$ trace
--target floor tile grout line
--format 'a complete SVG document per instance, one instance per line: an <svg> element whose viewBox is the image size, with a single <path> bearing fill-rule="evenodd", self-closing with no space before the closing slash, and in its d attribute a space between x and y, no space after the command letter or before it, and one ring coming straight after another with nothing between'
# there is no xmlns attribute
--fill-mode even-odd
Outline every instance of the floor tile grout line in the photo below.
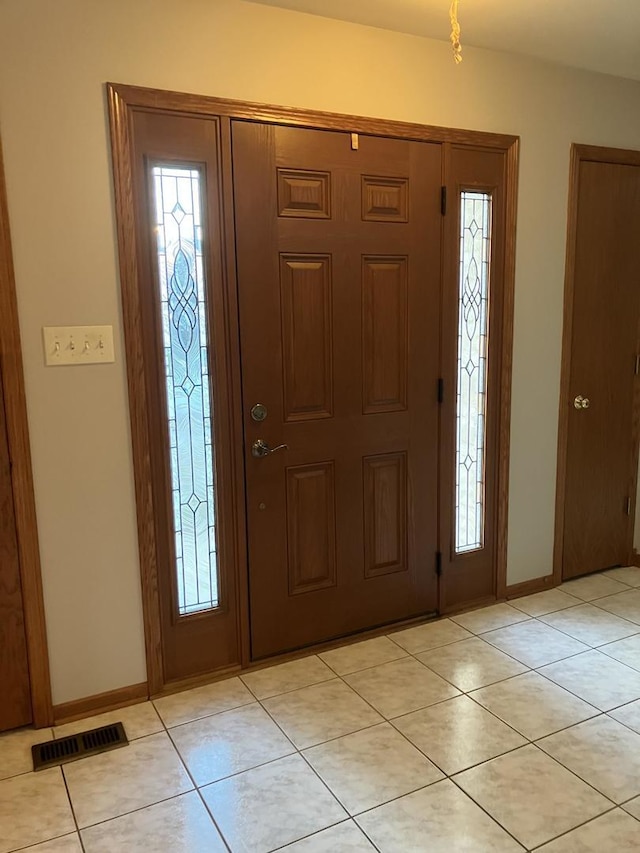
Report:
<svg viewBox="0 0 640 853"><path fill-rule="evenodd" d="M616 718L612 716L612 712L621 709L627 706L623 705L610 711L602 713L605 715L615 722L616 722L628 729L630 731L636 734L640 735L640 731L639 731L632 726L622 720ZM634 704L634 702L639 700L635 700L632 702L626 704Z"/></svg>
<svg viewBox="0 0 640 853"><path fill-rule="evenodd" d="M563 832L559 835L540 844L530 849L529 853L534 853L553 841L554 842L565 837L587 825L594 822L599 819L614 812L618 807L614 807L598 814Z"/></svg>
<svg viewBox="0 0 640 853"><path fill-rule="evenodd" d="M613 640L608 640L603 643L594 644L567 632L567 630L552 624L545 622L543 617L535 617L537 621L576 641L584 644L590 650L598 650L603 646L609 645L632 637L640 633L640 624L633 623L628 620L623 620L637 629L630 634ZM611 616L616 616L600 608L601 613L607 613ZM568 612L575 608L568 608L566 611L559 611L563 613ZM582 602L585 604L589 602Z"/></svg>
<svg viewBox="0 0 640 853"><path fill-rule="evenodd" d="M587 648L578 652L572 653L554 660L549 661L533 666L531 664L527 664L522 661L518 661L518 658L513 659L527 667L529 671L536 671L543 666L547 666L564 661L581 654L585 654L586 652L596 650L588 646ZM509 676L509 678L518 676L515 676ZM525 674L524 672L519 674Z"/></svg>
<svg viewBox="0 0 640 853"><path fill-rule="evenodd" d="M84 853L85 848L81 833L80 828L68 783L64 770L64 765L60 765L61 774L67 795L71 812L81 848Z"/></svg>
<svg viewBox="0 0 640 853"><path fill-rule="evenodd" d="M640 672L640 660L637 665L633 665L627 662L615 657L610 653L605 650L606 646L600 646L597 650L606 655L610 659L622 664L637 672ZM632 637L622 639L632 639L637 635L633 635ZM613 645L620 641L613 641L615 642L607 645Z"/></svg>
<svg viewBox="0 0 640 853"><path fill-rule="evenodd" d="M545 739L568 731L573 728L575 728L593 720L606 716L606 713L592 706L594 708L595 714L568 725L550 732L534 739L530 739L530 743L537 745L541 741Z"/></svg>
<svg viewBox="0 0 640 853"><path fill-rule="evenodd" d="M532 673L536 673L536 670L528 668L524 673L520 673L497 681L479 688L473 688L472 690L459 692L457 696L448 697L445 699L438 700L438 701L404 713L391 717L385 717L369 702L351 685L347 682L343 676L337 676L337 679L330 679L334 681L338 679L344 682L349 689L355 693L358 697L364 701L377 713L382 717L381 721L372 724L355 730L352 732L347 732L317 743L315 743L300 747L293 743L294 750L301 752L308 749L326 744L345 736L369 729L381 724L383 722L387 722L391 723L396 731L399 731L392 721L396 720L414 713L417 713L447 702L464 695L471 699L481 708L488 713L502 724L505 725L521 737L524 737L528 743L534 742L524 734L516 729L510 724L496 713L487 708L478 701L472 694L487 687L489 687ZM268 701L268 699L277 698L277 697L266 697L265 700L257 700L257 701L275 722L288 740L291 741L291 739L266 707L264 706L263 701ZM564 690L573 697L578 699L586 704L590 704L580 697L558 684L547 678L549 682L560 689ZM457 686L450 682L442 676L432 670L425 664L421 661L417 661L420 663L428 670L449 684L456 689L461 690ZM585 720L582 720L577 723L573 723L558 730L541 736L542 737L548 736L572 727ZM585 719L592 719L604 713L603 711L595 706L591 705L595 712L593 716ZM230 709L228 711L238 710L242 707L248 707L245 705ZM238 771L238 773L230 774L231 775L223 778L229 778L245 771ZM426 753L422 753L431 761L432 761ZM306 686L309 687L318 686L313 684ZM307 687L301 687L297 690L303 690ZM526 667L526 664L522 664L522 662L516 661L517 662ZM409 657L416 657L410 653L409 653ZM180 727L179 726L171 727L171 729ZM288 693L295 692L297 691L288 691ZM188 723L180 724L181 725L188 725ZM195 720L191 722L197 722L200 720ZM344 674L346 675L350 675L354 673ZM326 683L328 682L321 682L318 684ZM214 782L206 784L216 784ZM460 643L465 641L456 641ZM582 654L585 652L580 652L578 654ZM267 764L272 762L263 762ZM576 656L575 654L568 657ZM519 625L523 623L515 623ZM491 644L487 644L492 648ZM393 661L385 663L393 663ZM215 714L211 716L219 716ZM202 720L206 718L198 718ZM415 743L411 745L415 747ZM223 781L221 779L215 781ZM278 694L281 695L288 695L286 694ZM512 751L511 749L506 752ZM397 660L403 660L403 658Z"/></svg>
<svg viewBox="0 0 640 853"><path fill-rule="evenodd" d="M470 696L474 692L488 688L493 686L499 684L521 677L533 672L542 675L542 673L538 673L537 669L513 657L506 652L503 653L514 660L514 662L518 663L526 668L525 672L518 673L511 675L505 677L481 686L472 688L468 690L465 690L456 685L452 682L430 668L427 664L422 661L418 661L424 666L432 672L437 675L444 680L460 691L461 694ZM573 657L576 657L589 651L596 650L589 647L584 651L578 652L548 663L540 665L540 668L558 663L560 663ZM488 641L484 640L485 643L496 650L502 652L502 649L498 649L490 643ZM449 701L447 700L439 700L439 702L434 704L439 704L443 701ZM552 681L548 677L547 680ZM454 697L448 697L451 698L456 698ZM577 698L582 698L578 696ZM583 699L582 701L587 701Z"/></svg>
<svg viewBox="0 0 640 853"><path fill-rule="evenodd" d="M533 670L538 674L557 686L562 688L576 698L580 699L593 707L598 709L601 713L609 713L609 711L615 710L640 699L640 695L634 699L624 702L619 705L617 705L610 709L604 709L597 706L592 702L590 702L569 688L556 682L543 672L537 670ZM564 661L559 661L555 663L561 663ZM556 664L544 665L549 666Z"/></svg>
<svg viewBox="0 0 640 853"><path fill-rule="evenodd" d="M562 732L595 718L599 716L604 716L604 712L592 705L591 706L596 713L591 716L568 725L547 734L542 735L538 738L532 738L515 728L515 726L502 718L495 712L483 705L472 695L468 693L468 698L472 699L478 706L493 716L502 723L510 728L517 734L526 739L528 743L535 744L537 740ZM579 699L581 697L574 697Z"/></svg>
<svg viewBox="0 0 640 853"><path fill-rule="evenodd" d="M586 784L595 790L608 800L614 803L615 806L619 808L622 807L622 803L618 803L610 796L600 789L596 787L595 783L589 781L581 776L579 772L573 769L566 764L560 758L549 753L541 746L540 742L546 738L541 738L532 744L542 750L547 755L570 772ZM640 795L640 788L637 794L622 802L625 803Z"/></svg>
<svg viewBox="0 0 640 853"><path fill-rule="evenodd" d="M454 775L448 779L454 784L458 790L480 809L487 817L518 844L523 850L527 850L526 846L520 842L510 830L509 830L479 802L459 784Z"/></svg>
<svg viewBox="0 0 640 853"><path fill-rule="evenodd" d="M597 603L598 601L602 601L606 598L613 596L606 596L603 598L596 600L593 604L599 609L604 612L630 623L630 624L640 628L640 623L634 621L634 620L610 610L604 607ZM619 595L626 595L630 592L640 592L638 588L631 590L627 590L623 592L619 593L615 593L614 596Z"/></svg>
<svg viewBox="0 0 640 853"><path fill-rule="evenodd" d="M450 781L450 777L444 775L443 778L436 779L429 783L417 787L411 790L388 799L378 804L354 813L351 817L354 821L355 820L376 810L410 796L429 789L443 782Z"/></svg>
<svg viewBox="0 0 640 853"><path fill-rule="evenodd" d="M411 741L405 733L395 727L394 719L389 721L392 726L401 734L405 737L412 746L419 751L439 770L445 775L445 778L450 778L455 775L482 765L494 759L518 750L531 743L531 741L511 726L498 718L489 711L483 708L488 713L513 731L517 735L525 740L525 743L508 749L498 754L477 762L468 767L462 768L451 773L448 772L439 764L421 747ZM401 718L395 718L396 720Z"/></svg>
<svg viewBox="0 0 640 853"><path fill-rule="evenodd" d="M513 657L514 656L497 647L481 636L474 635L472 637L457 641L457 643L465 643L472 639L478 640L482 642L490 649L503 654L515 663L524 666L528 669L532 669L529 665L522 662ZM445 676L441 675L434 670L426 663L419 658L418 655L423 655L438 651L444 648L444 646L436 646L426 650L412 653L409 654L413 657L429 669L430 669L442 678L446 680ZM463 689L449 681L452 684L461 690ZM507 678L514 677L516 676L507 676ZM455 643L449 645L457 645ZM463 690L462 692L467 692Z"/></svg>
<svg viewBox="0 0 640 853"><path fill-rule="evenodd" d="M197 794L205 810L217 831L223 843L229 852L231 853L231 847L216 820L212 812L209 808L202 794L200 789L192 775L186 762L183 758L168 729L167 734L175 752L186 773L194 787L193 789Z"/></svg>
<svg viewBox="0 0 640 853"><path fill-rule="evenodd" d="M295 749L297 754L305 763L326 789L331 797L337 802L347 815L347 819L351 819L350 813L337 795L329 786L307 759L302 749L298 748L288 736L286 732L275 717L270 713L268 709L263 707L264 710L269 716L285 737L291 742ZM311 833L298 839L289 842L281 847L294 843L303 839L343 822L345 821L338 821L327 826L315 833ZM306 747L307 750L312 747ZM282 848L273 848L276 850Z"/></svg>
<svg viewBox="0 0 640 853"><path fill-rule="evenodd" d="M328 830L344 824L353 824L362 832L372 845L374 850L380 853L379 848L373 844L367 835L350 815L348 818L317 831L306 835L299 839L293 842L289 842L276 848L271 848L268 853L278 853L292 844L296 844L302 841L313 838Z"/></svg>
<svg viewBox="0 0 640 853"><path fill-rule="evenodd" d="M145 811L156 806L171 802L196 792L198 788L194 787L193 789L165 797L153 802L95 822L79 828L79 833L114 822L119 819L128 817Z"/></svg>
<svg viewBox="0 0 640 853"><path fill-rule="evenodd" d="M592 649L596 649L600 646L605 645L625 639L640 633L640 624L634 623L607 611L602 608L597 609L602 613L620 619L635 629L634 631L627 635L613 640L609 640L595 645L570 633L565 629L557 625L546 622L543 617L535 617L536 620L578 641L583 643ZM559 613L567 613L576 608L571 607ZM592 602L583 602L583 605L590 604ZM546 614L550 616L555 614Z"/></svg>
<svg viewBox="0 0 640 853"><path fill-rule="evenodd" d="M420 661L416 661L426 668L431 674L435 675L447 684L459 692L453 696L446 697L424 706L406 712L402 714L398 714L393 717L387 717L368 700L354 687L350 684L344 678L342 679L348 688L355 692L359 698L363 701L379 715L380 715L385 722L389 722L393 719L435 705L441 704L462 694L463 693L450 682L440 676Z"/></svg>
<svg viewBox="0 0 640 853"><path fill-rule="evenodd" d="M438 779L428 785L419 787L413 791L407 792L373 807L376 808L403 797L416 792L444 780L448 777L441 767L433 761L414 744L401 732L394 727L390 720L381 715L383 717L382 721L354 732L349 732L325 742L323 743L329 743L334 740L338 740L344 737L347 737L352 734L356 734L377 727L375 726L389 725L399 734L404 738L411 747L421 753L439 772L443 774L444 779ZM298 748L298 752L303 759L311 769L322 782L330 793L338 802L349 816L351 819L355 820L356 816L360 815L372 810L372 809L363 810L363 812L356 813L356 815L351 815L346 806L325 780L321 777L319 773L309 760L305 754L305 750L308 750L316 746L320 746L325 744L313 744L315 745L304 748L304 750ZM363 697L359 697L377 713L381 713ZM347 682L344 682L350 689L357 693ZM274 718L274 722L278 725L278 721ZM286 735L286 732L282 732Z"/></svg>
<svg viewBox="0 0 640 853"><path fill-rule="evenodd" d="M564 835L578 828L594 819L610 812L619 806L613 802L610 798L603 794L568 768L563 765L552 756L540 749L534 741L527 744L534 747L543 755L550 759L579 780L583 784L584 784L612 804L610 808L573 827L566 832L561 834ZM466 771L456 774L450 778L458 787L510 835L524 848L530 851L536 849L562 836L555 836L544 841L532 848L529 848L521 842L496 818L492 815L469 793L458 783L456 776L461 776ZM490 760L491 762L503 756L499 756ZM526 747L520 747L521 750Z"/></svg>
<svg viewBox="0 0 640 853"><path fill-rule="evenodd" d="M422 753L437 769L447 777L447 775L441 767L414 744L410 740L410 739L393 724L392 720L404 715L398 715L394 718L388 718L383 715L384 722L391 726L396 731L408 742L410 746ZM378 713L380 713L368 700L363 697L361 697L371 708ZM449 700L441 700L441 702L433 703L434 704L440 704L443 702ZM449 699L458 698L455 696L453 697L449 697ZM426 707L433 707L433 705L425 706ZM415 710L425 710L421 708ZM411 711L407 713L414 713Z"/></svg>
<svg viewBox="0 0 640 853"><path fill-rule="evenodd" d="M314 681L275 693L267 696L259 697L254 693L255 699L254 701L260 702L286 695L297 691L298 690L316 686L335 680L338 676L332 671L328 677L319 681Z"/></svg>
<svg viewBox="0 0 640 853"><path fill-rule="evenodd" d="M517 611L519 615L523 616L525 618L503 624L495 625L489 628L482 630L473 630L457 622L454 623L463 628L471 633L473 636L482 638L483 635L499 630L528 622L535 618L526 614L521 611ZM455 617L449 617L454 621L455 621Z"/></svg>
<svg viewBox="0 0 640 853"><path fill-rule="evenodd" d="M450 618L452 617L444 616L437 619L430 619L411 627L412 628L402 629L407 631L426 626L439 624L445 621L454 621ZM471 634L471 637L465 637L440 644L431 648L442 648L470 639L474 636L472 632L467 632ZM386 634L385 636L393 641L397 646L408 654L413 656L415 653L408 650L393 638L394 634ZM458 628L462 627L454 623ZM425 649L422 651L427 651L430 649ZM401 631L396 632L401 634Z"/></svg>
<svg viewBox="0 0 640 853"><path fill-rule="evenodd" d="M179 747L172 736L172 731L183 726L174 727L166 731L175 749L178 753L182 762L187 767L187 771L192 779L196 788L201 789L235 777L250 770L256 769L267 766L301 751L286 733L278 724L258 700L255 704L270 717L272 722L276 725L291 747L292 751L287 753L240 770L235 771L213 780L198 785L188 768L187 764L187 760L182 754ZM240 706L240 708L234 708L229 710L230 714L248 706ZM181 724L185 726L191 725L190 723Z"/></svg>
<svg viewBox="0 0 640 853"><path fill-rule="evenodd" d="M577 603L572 603L562 607L538 613L529 613L519 607L516 602L522 599L514 599L507 602L513 607L531 618L537 619L540 616L549 615L567 610L579 605L582 601L576 597L564 592ZM555 590L559 590L559 587L553 587L549 590L543 590L542 593L546 592L550 592ZM535 593L531 595L536 595L541 593ZM529 596L523 596L524 599Z"/></svg>
<svg viewBox="0 0 640 853"><path fill-rule="evenodd" d="M176 753L179 761L184 767L187 774L193 785L191 790L178 793L139 807L88 825L82 828L84 830L90 829L95 826L99 826L129 815L144 811L154 806L174 800L191 793L197 792L201 800L202 800L198 787L193 779L180 754L162 717L154 705L154 709L163 727L161 731L149 733L133 739L130 743L140 741L161 734L166 734L173 749ZM203 802L206 810L219 832L219 830L205 803ZM148 701L153 704L153 700L149 699ZM226 842L223 836L223 841L227 847ZM81 833L79 827L77 832ZM95 756L87 756L90 758Z"/></svg>
<svg viewBox="0 0 640 853"><path fill-rule="evenodd" d="M77 836L81 849L84 853L84 847L78 830L76 829L75 831L67 832L46 839L29 845L11 849L11 850L6 853L22 853L25 851L32 851L40 845L47 844L71 836Z"/></svg>
<svg viewBox="0 0 640 853"><path fill-rule="evenodd" d="M230 710L234 710L252 704L257 701L254 697L245 702L215 711L170 725L168 725L155 705L154 707L159 716L164 727L167 731L172 728L176 728L182 725L211 717L213 717ZM188 690L183 692L179 695L183 695L191 691ZM154 703L157 700L147 700ZM214 683L224 683L224 679L223 681Z"/></svg>
<svg viewBox="0 0 640 853"><path fill-rule="evenodd" d="M43 733L43 739L33 744L26 745L26 748L31 756L31 747L39 743L43 743L47 742L44 738L44 733L48 728L51 733L49 740L54 740L53 731L53 727L46 727L42 729L36 729L26 727L0 734L0 754L1 754L2 741L6 739L7 743L15 737L16 738L25 732L34 732L38 731ZM12 773L6 776L0 776L0 785L7 780L30 774L34 772L32 758L30 758L31 765L29 769L20 771L16 773Z"/></svg>
<svg viewBox="0 0 640 853"><path fill-rule="evenodd" d="M354 818L352 818L353 822L362 833L369 842L374 850L378 853L383 853L382 849L375 843L373 839L362 825Z"/></svg>
<svg viewBox="0 0 640 853"><path fill-rule="evenodd" d="M333 668L331 672L335 672L336 677L342 678L348 676L355 675L361 672L368 671L377 667L398 662L409 657L414 657L411 653L398 647L404 653L395 658L378 662L373 664L369 664L357 669L342 673L337 673Z"/></svg>
<svg viewBox="0 0 640 853"><path fill-rule="evenodd" d="M545 751L536 743L532 741L531 746L535 747L539 752L549 758L576 778L581 782L586 785L599 795L603 797L612 804L612 807L618 807L618 804L607 795L600 791L592 784L583 779L574 771L571 768L567 767L560 761Z"/></svg>
<svg viewBox="0 0 640 853"><path fill-rule="evenodd" d="M378 666L385 666L390 664L399 663L409 658L414 660L423 667L431 674L443 681L454 689L458 691L458 695L463 692L448 679L431 669L428 665L421 661L414 655L409 653L407 658L402 658L377 665ZM357 689L346 680L347 678L365 671L377 668L376 666L363 670L351 673L347 673L343 676L340 676L344 683L353 690L379 714L384 715L362 696ZM455 696L449 696L433 704L438 704L451 698L455 698Z"/></svg>
<svg viewBox="0 0 640 853"><path fill-rule="evenodd" d="M596 650L597 647L583 639L579 638L560 627L556 625L547 623L542 616L540 617L535 617L537 622L555 630L572 640L579 642L586 646L587 648L581 652L576 653L576 655L585 653L587 651L591 651ZM572 607L560 612L564 613L576 608ZM547 615L553 615L552 613Z"/></svg>

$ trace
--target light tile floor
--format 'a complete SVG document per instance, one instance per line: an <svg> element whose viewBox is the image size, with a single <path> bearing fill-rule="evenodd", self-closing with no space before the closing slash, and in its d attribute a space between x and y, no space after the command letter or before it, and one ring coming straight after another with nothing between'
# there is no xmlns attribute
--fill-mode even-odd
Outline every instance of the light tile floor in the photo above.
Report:
<svg viewBox="0 0 640 853"><path fill-rule="evenodd" d="M629 853L640 850L640 569L627 567L565 584L561 588L367 640L54 729L55 737L121 719L131 741L129 747L35 774L30 771L30 744L51 738L52 730L18 732L0 736L0 853L26 849L35 853L218 853L268 853L277 849L299 853L418 853L512 853L535 850L547 853Z"/></svg>

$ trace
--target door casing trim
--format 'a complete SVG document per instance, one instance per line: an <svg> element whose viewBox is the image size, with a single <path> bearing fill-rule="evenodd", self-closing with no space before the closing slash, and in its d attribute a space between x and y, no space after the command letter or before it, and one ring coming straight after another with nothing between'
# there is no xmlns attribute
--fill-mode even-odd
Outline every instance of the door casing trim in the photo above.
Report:
<svg viewBox="0 0 640 853"><path fill-rule="evenodd" d="M6 404L6 418L16 525L29 671L33 723L36 728L51 725L53 721L49 663L32 467L17 302L2 148L0 143L0 371Z"/></svg>
<svg viewBox="0 0 640 853"><path fill-rule="evenodd" d="M610 163L624 165L640 166L640 151L585 145L573 143L571 147L568 201L567 232L563 314L563 327L558 429L555 529L553 563L553 585L559 585L562 581L567 464L567 450L569 415L568 399L571 369L571 351L575 278L575 266L579 189L579 170L582 162ZM638 456L640 445L640 383L636 383L633 402L633 463L629 481L630 485L631 509L628 522L628 555L627 564L633 565L633 542L638 470ZM640 333L639 329L638 347L640 347Z"/></svg>
<svg viewBox="0 0 640 853"><path fill-rule="evenodd" d="M496 564L496 597L503 600L506 595L507 544L512 357L519 140L517 136L384 120L232 100L111 83L106 83L110 124L117 228L133 452L148 684L151 695L161 692L165 686L163 675L157 557L155 552L150 463L147 438L149 431L143 375L143 356L138 285L131 127L133 111L148 111L186 115L217 116L308 128L345 131L393 138L456 144L506 152L506 233L504 266L503 329L500 359L497 489L498 498ZM232 510L234 517L236 565L232 569L236 574L239 605L238 624L242 667L250 664L247 560L246 556L243 469L234 453L234 483L238 500ZM236 402L236 411L232 413L235 433L242 441L238 363L233 365L232 397ZM233 247L233 220L228 203L232 198L231 187L224 188L226 206L225 239L228 247ZM235 270L228 271L228 284L235 285ZM225 321L235 328L238 318L227 317ZM237 341L237 328L232 337Z"/></svg>

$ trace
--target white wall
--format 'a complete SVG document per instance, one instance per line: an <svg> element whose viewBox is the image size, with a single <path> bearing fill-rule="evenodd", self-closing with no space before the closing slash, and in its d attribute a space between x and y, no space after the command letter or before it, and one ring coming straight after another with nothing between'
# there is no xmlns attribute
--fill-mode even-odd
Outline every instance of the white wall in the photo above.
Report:
<svg viewBox="0 0 640 853"><path fill-rule="evenodd" d="M455 67L447 44L230 0L0 0L0 122L4 147L24 354L54 695L56 703L145 680L145 668L131 459L104 86L110 81L410 121L516 134L522 136L516 296L508 578L512 584L551 572L568 163L570 142L640 148L640 84L468 48L461 67ZM41 339L42 325L113 323L117 330L118 357L115 366L44 369Z"/></svg>

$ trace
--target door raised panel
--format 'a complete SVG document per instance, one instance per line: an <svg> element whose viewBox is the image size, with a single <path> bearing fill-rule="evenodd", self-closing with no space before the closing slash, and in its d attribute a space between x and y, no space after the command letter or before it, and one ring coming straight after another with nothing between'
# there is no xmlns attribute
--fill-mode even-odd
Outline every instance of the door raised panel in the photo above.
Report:
<svg viewBox="0 0 640 853"><path fill-rule="evenodd" d="M330 218L330 172L307 171L288 169L278 169L278 212L280 216L302 218L326 219Z"/></svg>
<svg viewBox="0 0 640 853"><path fill-rule="evenodd" d="M289 594L294 595L333 586L336 582L336 527L334 462L329 462L290 467L286 469L287 492L288 562Z"/></svg>
<svg viewBox="0 0 640 853"><path fill-rule="evenodd" d="M408 345L408 258L364 257L363 262L363 412L367 414L385 412L401 411L407 409Z"/></svg>
<svg viewBox="0 0 640 853"><path fill-rule="evenodd" d="M362 176L362 217L364 221L395 222L409 222L409 207L408 203L409 191L409 184L408 179Z"/></svg>
<svg viewBox="0 0 640 853"><path fill-rule="evenodd" d="M280 256L281 282L282 342L284 360L284 413L286 421L297 421L331 417L333 412L332 395L332 325L331 260L329 256L284 255Z"/></svg>
<svg viewBox="0 0 640 853"><path fill-rule="evenodd" d="M365 577L371 577L403 571L407 570L407 532L408 528L407 507L407 456L404 452L365 457L363 461L363 474L365 545Z"/></svg>

